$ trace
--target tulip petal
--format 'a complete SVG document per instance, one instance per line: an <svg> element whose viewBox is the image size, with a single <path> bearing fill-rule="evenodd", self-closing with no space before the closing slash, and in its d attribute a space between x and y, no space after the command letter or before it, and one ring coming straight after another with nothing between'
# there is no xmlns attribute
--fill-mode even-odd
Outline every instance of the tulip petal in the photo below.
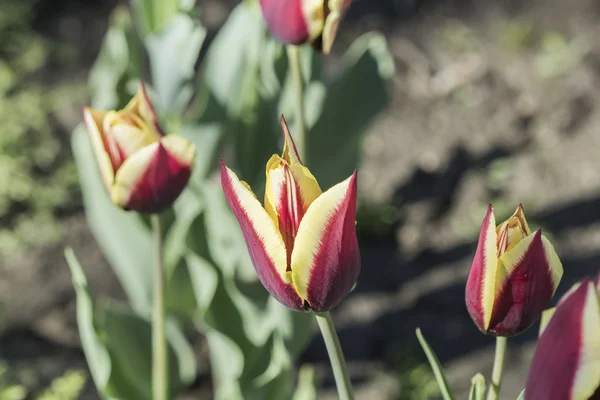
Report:
<svg viewBox="0 0 600 400"><path fill-rule="evenodd" d="M329 0L328 3L325 21L323 29L321 44L321 51L325 54L329 53L335 39L339 25L344 14L351 2L351 0Z"/></svg>
<svg viewBox="0 0 600 400"><path fill-rule="evenodd" d="M157 116L153 106L149 99L145 86L141 81L138 86L138 92L127 105L124 110L128 112L132 112L143 118L151 128L153 133L157 136L157 140L165 134L161 127Z"/></svg>
<svg viewBox="0 0 600 400"><path fill-rule="evenodd" d="M467 308L471 317L479 328L485 331L489 325L493 309L494 301L498 286L497 277L497 237L494 213L492 205L490 204L485 215L480 232L478 243L473 262L469 274L466 289L466 302Z"/></svg>
<svg viewBox="0 0 600 400"><path fill-rule="evenodd" d="M118 164L120 166L124 160L142 148L155 142L161 138L137 115L120 112L109 111L104 119L104 131L107 139L115 149L115 156L112 158L121 160ZM129 123L124 123L126 118Z"/></svg>
<svg viewBox="0 0 600 400"><path fill-rule="evenodd" d="M294 141L290 132L286 120L282 114L281 119L282 132L284 137L284 145L282 157L286 161L291 164L297 163L302 165L302 162L299 155Z"/></svg>
<svg viewBox="0 0 600 400"><path fill-rule="evenodd" d="M351 177L327 190L310 205L300 224L291 259L293 283L299 295L308 302L311 309L316 312L326 311L339 304L352 288L360 271L360 257L356 234L355 224L357 177L355 172Z"/></svg>
<svg viewBox="0 0 600 400"><path fill-rule="evenodd" d="M542 235L540 229L524 239L500 257L497 278L499 284L488 329L490 333L508 336L521 332L533 324L548 305L562 276L562 265L551 244Z"/></svg>
<svg viewBox="0 0 600 400"><path fill-rule="evenodd" d="M275 155L267 164L265 195L265 209L277 226L285 243L287 254L287 265L290 265L294 242L300 222L309 206L321 193L319 186L312 174L305 167L296 163L291 166L283 159Z"/></svg>
<svg viewBox="0 0 600 400"><path fill-rule="evenodd" d="M282 160L279 156L275 155L267 162L265 197L265 208L274 221L278 224L279 216L285 215L288 210L287 205L287 195L293 192L298 194L297 205L300 218L304 215L310 204L322 193L317 181L307 168L299 164L283 165Z"/></svg>
<svg viewBox="0 0 600 400"><path fill-rule="evenodd" d="M331 12L327 17L325 21L321 43L321 51L325 54L329 54L330 50L333 45L342 16L337 12Z"/></svg>
<svg viewBox="0 0 600 400"><path fill-rule="evenodd" d="M311 41L318 37L322 31L324 15L323 0L260 0L263 17L270 32L274 36L279 40L287 44L302 44L308 41Z"/></svg>
<svg viewBox="0 0 600 400"><path fill-rule="evenodd" d="M572 399L589 399L600 387L600 298L593 283L589 283L582 317L581 342L579 368L576 374L572 395Z"/></svg>
<svg viewBox="0 0 600 400"><path fill-rule="evenodd" d="M153 213L158 212L171 205L186 186L190 176L195 155L195 149L192 143L177 135L169 135L162 138L160 142L156 142L143 148L126 159L117 173L111 193L113 202L122 207L144 213Z"/></svg>
<svg viewBox="0 0 600 400"><path fill-rule="evenodd" d="M90 139L99 168L104 185L108 188L112 187L115 176L112 162L107 150L105 139L101 132L102 122L106 112L84 107L83 110L84 120L90 136Z"/></svg>
<svg viewBox="0 0 600 400"><path fill-rule="evenodd" d="M291 274L287 267L286 250L283 240L274 222L247 185L240 181L235 173L221 162L221 180L225 196L239 223L247 244L249 254L258 276L268 292L284 305L291 309L304 310L304 303L297 293L292 284Z"/></svg>
<svg viewBox="0 0 600 400"><path fill-rule="evenodd" d="M597 293L591 280L587 280L575 288L567 297L562 299L547 327L540 336L526 382L525 400L549 399L582 400L595 399L599 392L600 384L600 305Z"/></svg>

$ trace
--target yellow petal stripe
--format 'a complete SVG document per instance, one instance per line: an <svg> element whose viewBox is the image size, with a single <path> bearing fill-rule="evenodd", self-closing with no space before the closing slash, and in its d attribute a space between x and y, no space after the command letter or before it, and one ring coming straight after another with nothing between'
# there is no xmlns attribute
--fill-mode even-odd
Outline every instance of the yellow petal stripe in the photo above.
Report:
<svg viewBox="0 0 600 400"><path fill-rule="evenodd" d="M104 111L94 110L84 106L83 112L85 121L90 138L94 153L98 163L102 179L106 187L110 188L114 181L114 173L111 160L105 146L104 138L101 132L102 121L106 113Z"/></svg>
<svg viewBox="0 0 600 400"><path fill-rule="evenodd" d="M502 281L498 281L498 277L497 240L495 217L492 210L489 214L489 220L483 222L487 224L486 239L484 245L484 261L483 282L482 286L483 318L484 328L487 329L490 322L497 291Z"/></svg>
<svg viewBox="0 0 600 400"><path fill-rule="evenodd" d="M562 278L563 272L563 267L561 262L554 248L554 247L546 237L542 235L542 244L543 244L547 262L550 268L551 277L554 284L554 290L555 292Z"/></svg>
<svg viewBox="0 0 600 400"><path fill-rule="evenodd" d="M265 209L266 211L271 218L278 229L279 229L279 221L277 211L278 200L280 197L280 192L285 180L283 167L279 166L285 161L277 155L273 155L267 163L266 170L265 199L264 197Z"/></svg>
<svg viewBox="0 0 600 400"><path fill-rule="evenodd" d="M540 324L540 328L538 334L538 336L540 336L548 325L550 321L556 310L556 307L553 307L544 311L541 316Z"/></svg>

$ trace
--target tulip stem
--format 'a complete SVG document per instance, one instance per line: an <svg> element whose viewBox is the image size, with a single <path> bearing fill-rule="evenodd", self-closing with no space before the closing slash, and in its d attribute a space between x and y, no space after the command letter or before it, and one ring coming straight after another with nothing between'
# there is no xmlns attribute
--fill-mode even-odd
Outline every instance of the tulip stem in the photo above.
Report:
<svg viewBox="0 0 600 400"><path fill-rule="evenodd" d="M169 396L167 347L165 330L166 326L165 297L165 273L162 260L162 237L160 217L157 213L150 216L154 238L155 263L154 280L154 299L152 321L152 386L153 400L168 400Z"/></svg>
<svg viewBox="0 0 600 400"><path fill-rule="evenodd" d="M507 345L507 337L498 336L496 339L496 343L494 363L492 372L491 383L488 393L487 400L497 400L499 397L500 389L502 381L504 363Z"/></svg>
<svg viewBox="0 0 600 400"><path fill-rule="evenodd" d="M308 143L306 127L304 100L304 83L302 75L302 68L300 59L299 48L298 46L288 45L287 48L289 62L293 81L295 85L296 101L296 113L295 117L297 121L296 139L297 149L301 160L306 164L307 149Z"/></svg>
<svg viewBox="0 0 600 400"><path fill-rule="evenodd" d="M332 367L337 388L340 400L350 400L354 399L353 392L345 360L338 336L329 312L325 312L323 313L315 313L315 315L325 343Z"/></svg>

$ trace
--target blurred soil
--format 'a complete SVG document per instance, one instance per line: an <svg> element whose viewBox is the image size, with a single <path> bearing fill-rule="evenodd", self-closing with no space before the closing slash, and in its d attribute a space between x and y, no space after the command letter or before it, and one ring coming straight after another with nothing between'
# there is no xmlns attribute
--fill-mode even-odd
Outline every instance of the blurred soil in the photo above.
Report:
<svg viewBox="0 0 600 400"><path fill-rule="evenodd" d="M425 362L416 343L414 329L420 326L446 367L459 398L466 398L471 376L480 370L490 374L494 340L480 334L470 320L464 305L464 285L486 204L493 201L498 219L509 215L521 201L533 226L542 226L561 256L565 271L559 294L583 276L597 272L600 265L600 49L598 42L600 7L596 0L533 0L526 2L511 0L426 0L355 0L336 46L340 53L360 32L375 29L385 32L398 69L393 82L394 99L389 111L373 124L363 143L363 161L360 171L360 190L367 208L379 216L379 223L362 227L363 270L357 289L334 313L360 399L389 399L398 388L398 378L405 367ZM12 366L33 365L37 383L42 385L68 368L84 367L76 329L73 292L61 245L3 259L0 271L0 302L4 325L0 338L0 355ZM81 74L70 79L85 81L85 71L97 53L113 1L43 1L35 28L79 50L82 54ZM98 249L80 211L64 219L65 242L80 254L94 294L119 298L122 292ZM510 341L502 399L514 399L522 389L534 346L537 327ZM221 22L232 2L200 1L206 20ZM319 363L327 374L325 350L316 337L301 361ZM78 122L78 105L71 105L56 116L65 134ZM334 398L332 390L325 390L322 398ZM83 398L95 399L91 387Z"/></svg>

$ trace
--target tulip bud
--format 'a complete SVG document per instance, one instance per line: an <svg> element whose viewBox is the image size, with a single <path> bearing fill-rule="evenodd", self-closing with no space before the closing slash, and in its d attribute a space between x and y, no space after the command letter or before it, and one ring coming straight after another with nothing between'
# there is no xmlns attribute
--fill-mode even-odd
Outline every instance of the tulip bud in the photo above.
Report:
<svg viewBox="0 0 600 400"><path fill-rule="evenodd" d="M594 283L590 278L578 283L562 297L541 333L527 378L525 392L525 400L600 400L600 274Z"/></svg>
<svg viewBox="0 0 600 400"><path fill-rule="evenodd" d="M466 305L472 319L482 332L498 336L511 336L522 332L531 326L540 316L542 312L548 305L557 287L563 272L562 265L552 245L542 234L541 229L531 233L521 204L509 219L496 226L492 207L490 204L481 228L478 245L468 278L466 290Z"/></svg>
<svg viewBox="0 0 600 400"><path fill-rule="evenodd" d="M138 93L122 111L102 111L84 107L84 118L104 184L114 204L120 207L144 213L156 213L171 205L176 199L185 187L191 174L195 153L195 147L191 142L177 135L164 135L152 106L143 87L140 83Z"/></svg>
<svg viewBox="0 0 600 400"><path fill-rule="evenodd" d="M322 193L316 180L307 168L303 166L285 122L282 116L282 125L285 143L282 156L273 155L267 164L264 208L246 183L239 180L234 172L221 163L221 177L224 194L238 221L245 238L251 260L259 278L269 293L284 305L295 310L311 310L317 312L325 312L339 304L352 288L360 272L360 257L355 228L355 216L357 183L356 172L347 179Z"/></svg>
<svg viewBox="0 0 600 400"><path fill-rule="evenodd" d="M296 45L310 43L318 50L328 54L331 48L341 19L352 0L260 0L263 17L272 35L283 43Z"/></svg>

